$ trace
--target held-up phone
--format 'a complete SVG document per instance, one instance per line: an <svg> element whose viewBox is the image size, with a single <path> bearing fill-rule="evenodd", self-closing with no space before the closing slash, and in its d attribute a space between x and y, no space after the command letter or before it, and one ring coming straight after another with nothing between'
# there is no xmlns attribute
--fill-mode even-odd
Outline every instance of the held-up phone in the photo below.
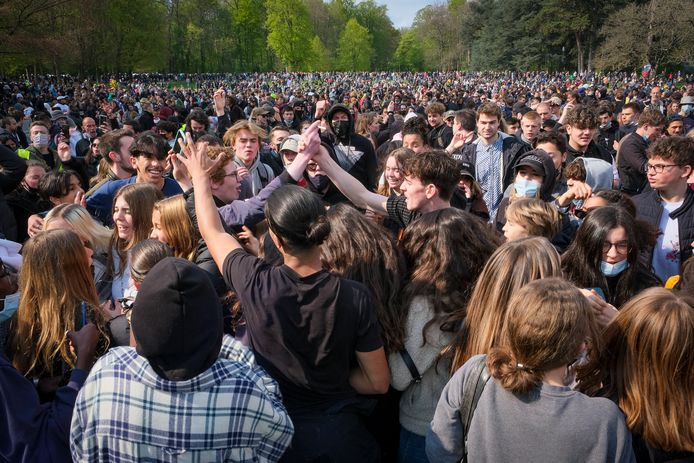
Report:
<svg viewBox="0 0 694 463"><path fill-rule="evenodd" d="M185 146L187 142L186 135L185 131L183 129L179 129L177 132L174 140L173 151L177 154L181 153L181 147L179 143L179 139L183 140L182 141Z"/></svg>
<svg viewBox="0 0 694 463"><path fill-rule="evenodd" d="M594 291L601 299L606 300L605 294L604 294L603 290L599 287L596 287L592 288L585 288L589 291Z"/></svg>
<svg viewBox="0 0 694 463"><path fill-rule="evenodd" d="M97 125L100 126L107 120L106 116L102 114L98 114L100 115L97 115Z"/></svg>

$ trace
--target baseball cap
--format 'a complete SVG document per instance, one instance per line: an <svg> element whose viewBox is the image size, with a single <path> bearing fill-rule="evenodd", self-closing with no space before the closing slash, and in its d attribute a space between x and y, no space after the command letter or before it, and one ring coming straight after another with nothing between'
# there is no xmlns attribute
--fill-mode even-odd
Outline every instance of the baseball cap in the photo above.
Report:
<svg viewBox="0 0 694 463"><path fill-rule="evenodd" d="M288 137L283 141L280 147L280 151L288 150L293 152L298 153L299 147L298 149L298 144L301 138L302 137L296 134Z"/></svg>

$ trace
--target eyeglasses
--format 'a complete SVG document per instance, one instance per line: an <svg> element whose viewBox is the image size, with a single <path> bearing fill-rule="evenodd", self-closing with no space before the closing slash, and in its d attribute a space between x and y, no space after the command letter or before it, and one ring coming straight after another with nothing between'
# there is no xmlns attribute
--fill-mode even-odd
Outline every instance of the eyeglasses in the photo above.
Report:
<svg viewBox="0 0 694 463"><path fill-rule="evenodd" d="M90 240L83 240L83 245L84 247L93 251L93 246Z"/></svg>
<svg viewBox="0 0 694 463"><path fill-rule="evenodd" d="M647 164L646 163L645 170L648 174L652 171L657 174L661 173L667 168L675 167L679 167L682 165L672 164L668 165L658 164L655 165Z"/></svg>
<svg viewBox="0 0 694 463"><path fill-rule="evenodd" d="M607 241L603 242L602 250L603 254L606 254L612 249L613 245L619 254L626 254L629 249L629 245L628 241L621 241L614 243Z"/></svg>
<svg viewBox="0 0 694 463"><path fill-rule="evenodd" d="M311 172L313 172L317 171L319 167L317 163L308 163L307 166L307 170Z"/></svg>
<svg viewBox="0 0 694 463"><path fill-rule="evenodd" d="M236 170L235 170L234 171L228 174L225 174L224 177L234 177L237 182L239 179L238 175L238 171Z"/></svg>

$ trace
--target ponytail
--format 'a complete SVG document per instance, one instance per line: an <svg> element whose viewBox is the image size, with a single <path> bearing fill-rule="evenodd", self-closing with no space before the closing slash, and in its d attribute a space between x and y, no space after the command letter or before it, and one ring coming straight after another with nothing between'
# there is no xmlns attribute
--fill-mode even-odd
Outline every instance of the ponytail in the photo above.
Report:
<svg viewBox="0 0 694 463"><path fill-rule="evenodd" d="M538 372L530 366L520 362L518 360L508 348L493 348L490 352L487 358L487 366L492 376L499 381L503 388L515 394L526 394L541 384L542 378Z"/></svg>

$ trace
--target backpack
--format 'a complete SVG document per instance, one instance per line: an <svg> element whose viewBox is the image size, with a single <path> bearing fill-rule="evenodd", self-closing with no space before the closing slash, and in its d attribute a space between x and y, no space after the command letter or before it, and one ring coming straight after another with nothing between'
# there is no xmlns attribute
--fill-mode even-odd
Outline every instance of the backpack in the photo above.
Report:
<svg viewBox="0 0 694 463"><path fill-rule="evenodd" d="M476 360L473 365L470 374L463 390L463 395L460 413L464 426L464 454L462 460L463 463L467 462L468 444L468 434L471 422L480 397L485 387L491 376L486 366L486 355Z"/></svg>

